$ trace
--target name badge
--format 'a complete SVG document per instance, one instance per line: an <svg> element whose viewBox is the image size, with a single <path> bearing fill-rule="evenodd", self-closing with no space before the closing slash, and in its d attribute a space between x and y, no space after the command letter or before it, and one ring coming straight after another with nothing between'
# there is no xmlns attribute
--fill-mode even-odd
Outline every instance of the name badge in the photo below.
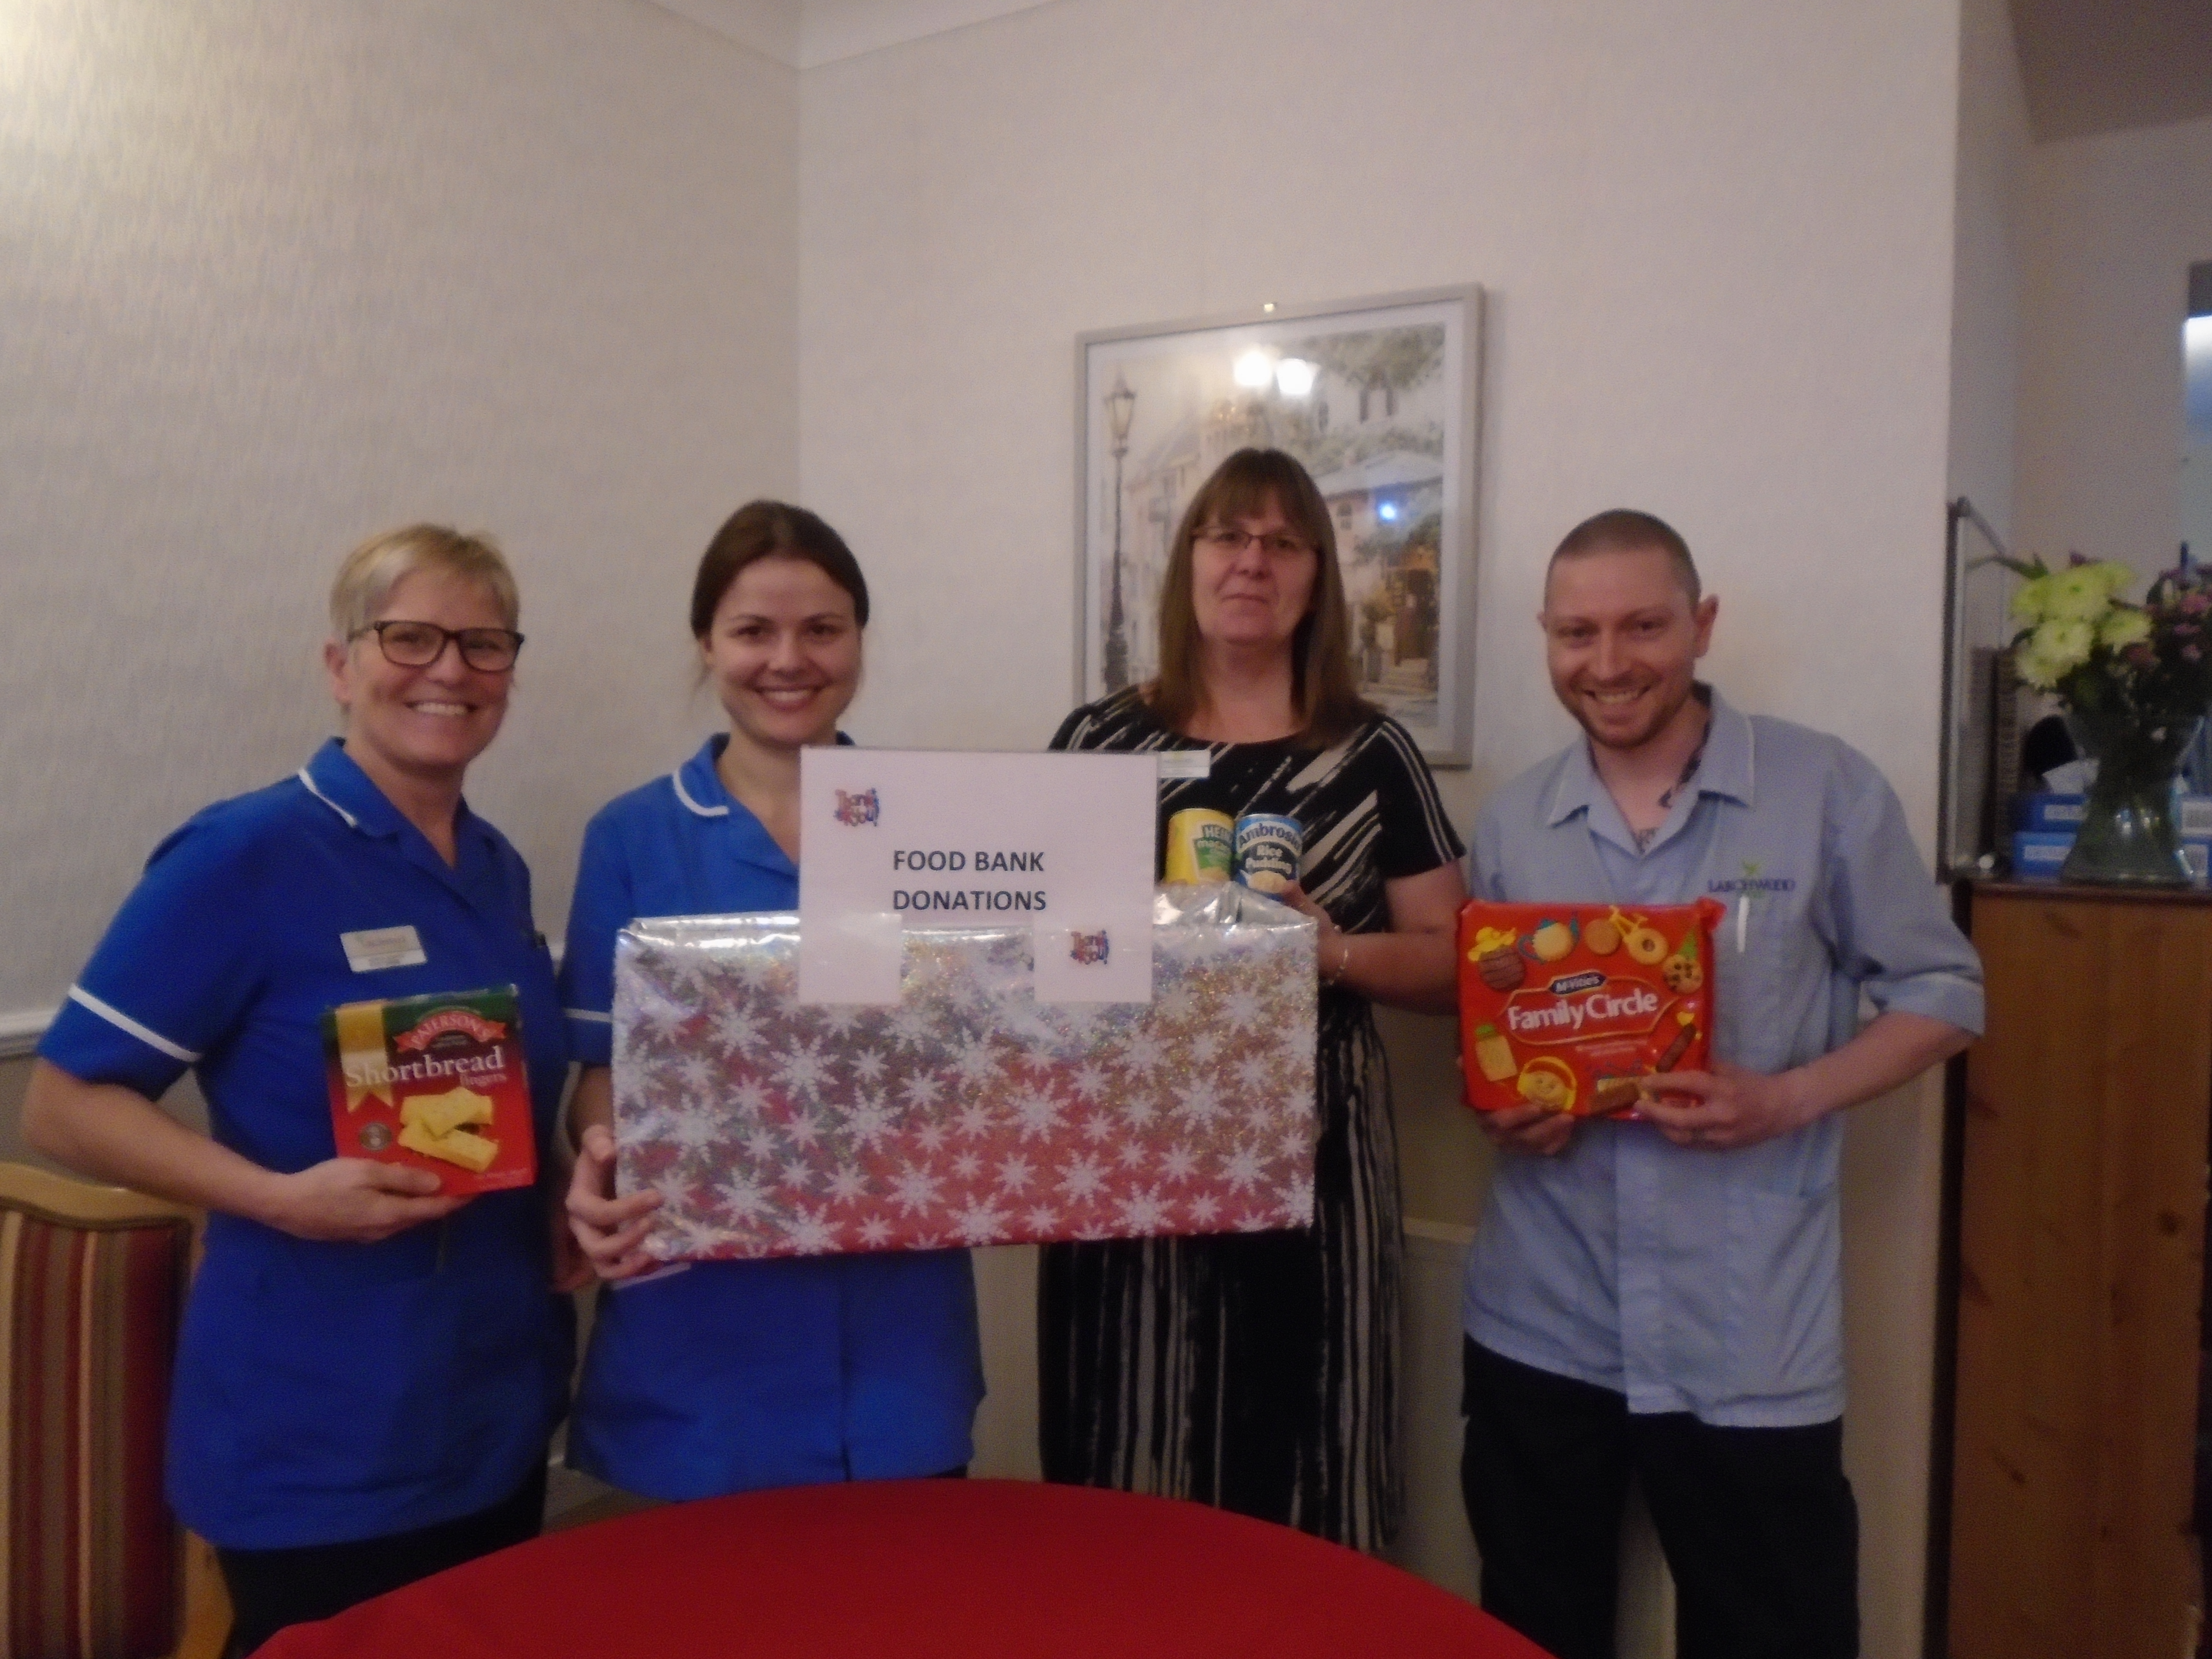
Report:
<svg viewBox="0 0 2212 1659"><path fill-rule="evenodd" d="M363 973L426 963L427 958L416 928L409 924L395 927L340 933L339 939L352 972Z"/></svg>
<svg viewBox="0 0 2212 1659"><path fill-rule="evenodd" d="M1210 776L1211 754L1208 749L1161 750L1158 755L1158 777L1163 780L1204 780Z"/></svg>

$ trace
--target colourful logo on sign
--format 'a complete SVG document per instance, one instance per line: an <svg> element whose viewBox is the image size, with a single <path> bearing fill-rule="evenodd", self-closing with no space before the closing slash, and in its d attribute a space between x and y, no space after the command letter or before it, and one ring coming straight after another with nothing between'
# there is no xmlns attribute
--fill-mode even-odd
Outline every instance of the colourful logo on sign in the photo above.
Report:
<svg viewBox="0 0 2212 1659"><path fill-rule="evenodd" d="M1109 939L1108 931L1102 930L1094 933L1071 932L1071 958L1079 965L1104 964L1109 961Z"/></svg>
<svg viewBox="0 0 2212 1659"><path fill-rule="evenodd" d="M879 820L879 803L878 792L872 788L860 793L851 793L841 789L836 791L836 802L834 815L837 822L849 827L877 824Z"/></svg>

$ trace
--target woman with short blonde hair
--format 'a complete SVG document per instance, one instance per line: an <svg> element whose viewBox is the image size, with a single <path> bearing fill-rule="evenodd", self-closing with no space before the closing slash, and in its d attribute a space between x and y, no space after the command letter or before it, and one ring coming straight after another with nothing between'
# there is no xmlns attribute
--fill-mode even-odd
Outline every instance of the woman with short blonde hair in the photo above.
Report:
<svg viewBox="0 0 2212 1659"><path fill-rule="evenodd" d="M568 1063L550 956L532 920L529 873L512 846L462 799L464 774L502 724L521 640L514 578L489 540L419 525L370 539L344 560L329 598L334 629L322 653L343 727L289 778L202 811L159 846L40 1044L24 1108L25 1134L39 1150L88 1175L205 1208L210 1221L176 1354L169 1428L168 1494L179 1517L214 1543L237 1616L231 1651L247 1654L282 1626L326 1617L386 1590L538 1533L549 1438L564 1408L573 1341L567 1297L556 1296L545 1201L531 1188L459 1196L428 1166L337 1156L323 1026L342 1005L514 987L542 1171ZM208 1103L211 1134L184 1127L155 1103L190 1067Z"/></svg>

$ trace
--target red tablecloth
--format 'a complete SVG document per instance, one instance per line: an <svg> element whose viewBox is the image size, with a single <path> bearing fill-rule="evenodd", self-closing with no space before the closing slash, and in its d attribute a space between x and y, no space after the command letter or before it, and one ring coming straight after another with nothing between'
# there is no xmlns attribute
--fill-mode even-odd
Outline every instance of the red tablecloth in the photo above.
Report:
<svg viewBox="0 0 2212 1659"><path fill-rule="evenodd" d="M436 1576L322 1623L287 1631L262 1650L267 1659L532 1659L574 1655L604 1659L942 1655L1006 1659L1351 1659L1352 1656L1470 1655L1476 1659L1542 1659L1540 1650L1468 1604L1394 1567L1282 1528L1187 1503L1030 1482L938 1480L799 1487L667 1507L551 1535Z"/></svg>

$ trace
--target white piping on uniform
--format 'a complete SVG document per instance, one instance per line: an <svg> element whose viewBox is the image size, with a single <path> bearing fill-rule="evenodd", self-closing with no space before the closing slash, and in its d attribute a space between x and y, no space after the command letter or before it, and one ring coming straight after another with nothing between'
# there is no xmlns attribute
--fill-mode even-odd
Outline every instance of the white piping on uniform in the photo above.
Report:
<svg viewBox="0 0 2212 1659"><path fill-rule="evenodd" d="M358 830L360 826L358 819L323 793L317 786L307 768L304 765L295 775L310 793L336 813L351 829Z"/></svg>
<svg viewBox="0 0 2212 1659"><path fill-rule="evenodd" d="M567 1018L597 1024L611 1024L611 1013L575 1008L565 1008L562 1011Z"/></svg>
<svg viewBox="0 0 2212 1659"><path fill-rule="evenodd" d="M726 806L705 806L694 800L684 789L679 771L672 773L669 777L674 791L682 804L695 814L705 817L726 817L730 809Z"/></svg>
<svg viewBox="0 0 2212 1659"><path fill-rule="evenodd" d="M1736 948L1740 956L1747 950L1747 921L1750 895L1747 890L1740 892L1736 919Z"/></svg>
<svg viewBox="0 0 2212 1659"><path fill-rule="evenodd" d="M175 1043L136 1021L79 987L72 985L68 998L128 1034L170 1057L187 1064L197 1063L203 1056Z"/></svg>

